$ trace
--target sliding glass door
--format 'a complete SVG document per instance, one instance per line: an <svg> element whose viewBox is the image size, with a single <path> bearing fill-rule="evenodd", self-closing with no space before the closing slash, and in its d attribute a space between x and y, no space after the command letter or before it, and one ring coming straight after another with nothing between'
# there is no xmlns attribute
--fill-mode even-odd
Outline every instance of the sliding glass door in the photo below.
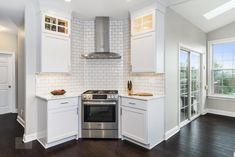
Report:
<svg viewBox="0 0 235 157"><path fill-rule="evenodd" d="M181 125L183 125L189 122L193 119L198 116L200 112L199 112L201 96L201 55L198 53L193 52L182 48L180 51L179 65L179 69L180 81L179 80L180 86L180 95L179 99L180 105L180 121Z"/></svg>

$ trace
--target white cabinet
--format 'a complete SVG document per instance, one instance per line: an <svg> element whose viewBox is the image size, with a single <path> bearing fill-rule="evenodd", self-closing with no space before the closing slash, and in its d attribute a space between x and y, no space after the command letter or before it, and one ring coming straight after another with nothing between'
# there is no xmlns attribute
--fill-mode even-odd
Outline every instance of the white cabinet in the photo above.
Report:
<svg viewBox="0 0 235 157"><path fill-rule="evenodd" d="M41 12L40 17L40 26L38 35L39 39L38 44L37 71L40 73L47 72L51 72L66 73L71 71L70 66L71 68L71 55L70 34L70 17L64 18L66 17L60 17L54 14L48 14L45 12Z"/></svg>
<svg viewBox="0 0 235 157"><path fill-rule="evenodd" d="M70 54L70 41L68 38L61 36L56 36L51 34L45 33L42 34L41 53L41 61L40 72L69 72L71 67L70 62L71 55Z"/></svg>
<svg viewBox="0 0 235 157"><path fill-rule="evenodd" d="M78 137L78 99L79 98L76 97L72 98L67 98L56 100L46 100L38 99L38 141L46 148L48 148L67 141L70 140L79 138Z"/></svg>
<svg viewBox="0 0 235 157"><path fill-rule="evenodd" d="M155 56L155 33L153 32L150 33L144 34L143 35L135 36L131 38L131 58L132 72L152 72L156 71L156 57L152 57Z"/></svg>
<svg viewBox="0 0 235 157"><path fill-rule="evenodd" d="M151 149L158 144L163 141L164 137L164 98L160 98L152 99L147 101L134 99L135 98L121 98L121 134L123 138L124 139L132 142L144 147L148 149Z"/></svg>
<svg viewBox="0 0 235 157"><path fill-rule="evenodd" d="M165 31L164 27L165 23L164 18L164 11L160 10L158 10L154 5L153 7L145 9L133 11L131 13L131 66L132 72L153 73L164 73L164 37Z"/></svg>
<svg viewBox="0 0 235 157"><path fill-rule="evenodd" d="M146 111L141 110L123 106L122 109L122 135L130 138L140 142L144 144L149 144L147 138L147 122L146 124L147 118Z"/></svg>

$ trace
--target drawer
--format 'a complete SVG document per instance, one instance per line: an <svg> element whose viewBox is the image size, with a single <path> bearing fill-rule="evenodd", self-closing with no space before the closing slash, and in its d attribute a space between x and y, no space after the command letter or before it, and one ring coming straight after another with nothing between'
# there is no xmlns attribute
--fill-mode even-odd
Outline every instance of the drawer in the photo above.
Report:
<svg viewBox="0 0 235 157"><path fill-rule="evenodd" d="M120 105L130 107L138 109L147 110L147 102L142 100L133 99L129 98L122 98L121 101L122 104Z"/></svg>
<svg viewBox="0 0 235 157"><path fill-rule="evenodd" d="M75 98L69 98L54 100L49 101L48 104L48 110L51 110L63 108L67 107L78 106L78 97L73 97Z"/></svg>

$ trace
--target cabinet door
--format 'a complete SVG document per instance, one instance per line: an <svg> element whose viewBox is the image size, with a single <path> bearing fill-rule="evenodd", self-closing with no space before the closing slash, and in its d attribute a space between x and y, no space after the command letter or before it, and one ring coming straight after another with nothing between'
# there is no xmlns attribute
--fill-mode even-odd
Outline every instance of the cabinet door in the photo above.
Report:
<svg viewBox="0 0 235 157"><path fill-rule="evenodd" d="M146 111L141 110L122 106L122 135L129 138L144 144L149 144L147 132L147 118Z"/></svg>
<svg viewBox="0 0 235 157"><path fill-rule="evenodd" d="M70 58L71 54L70 45L70 39L62 36L62 37L49 34L45 33L43 33L42 38L42 42L41 61L41 72L70 72Z"/></svg>
<svg viewBox="0 0 235 157"><path fill-rule="evenodd" d="M155 41L155 34L153 31L152 33L148 33L143 35L132 37L131 42L131 60L132 72L156 72L156 53L155 46L156 48Z"/></svg>
<svg viewBox="0 0 235 157"><path fill-rule="evenodd" d="M47 137L48 137L47 141L48 143L53 142L69 137L73 136L78 134L78 114L77 107L67 107L69 108L54 110L52 110L48 112L48 122L47 126L48 128Z"/></svg>
<svg viewBox="0 0 235 157"><path fill-rule="evenodd" d="M136 16L132 17L132 21L131 23L132 27L131 27L132 29L131 33L133 36L136 35L143 33L147 33L155 30L155 11L149 11L151 12L144 13L138 16Z"/></svg>

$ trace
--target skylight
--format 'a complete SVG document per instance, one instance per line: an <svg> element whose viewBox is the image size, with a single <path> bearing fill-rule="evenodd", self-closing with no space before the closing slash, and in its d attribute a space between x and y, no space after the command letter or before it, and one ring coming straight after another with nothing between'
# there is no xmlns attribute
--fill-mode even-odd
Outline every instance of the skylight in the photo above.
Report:
<svg viewBox="0 0 235 157"><path fill-rule="evenodd" d="M235 0L230 0L230 1L212 10L205 14L204 15L205 18L209 20L210 20L230 10L234 8L235 8Z"/></svg>

